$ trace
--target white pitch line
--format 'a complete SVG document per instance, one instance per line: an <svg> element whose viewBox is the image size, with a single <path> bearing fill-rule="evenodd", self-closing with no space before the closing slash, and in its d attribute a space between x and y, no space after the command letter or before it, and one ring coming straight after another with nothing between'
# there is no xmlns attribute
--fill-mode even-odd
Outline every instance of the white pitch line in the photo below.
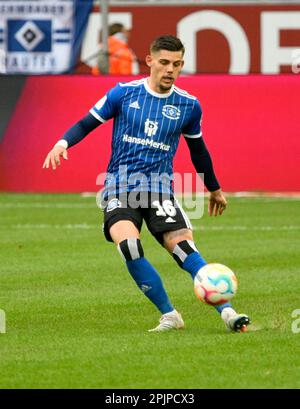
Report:
<svg viewBox="0 0 300 409"><path fill-rule="evenodd" d="M36 202L38 203L0 203L0 208L6 208L10 209L21 208L60 208L64 209L83 208L97 208L97 207L96 203L88 203L82 204L76 203L72 204L68 203L40 203Z"/></svg>
<svg viewBox="0 0 300 409"><path fill-rule="evenodd" d="M293 198L300 199L300 192L265 192L242 191L238 192L225 192L226 197L249 198ZM177 198L182 196L189 197L194 197L195 193L188 192L184 193L175 190L175 195ZM83 192L79 195L83 198L87 198L94 197L99 193L93 192ZM200 196L209 197L209 192L198 192L197 195Z"/></svg>
<svg viewBox="0 0 300 409"><path fill-rule="evenodd" d="M52 208L57 209L74 209L95 208L99 208L96 203L97 202L91 203L46 203L42 202L28 203L19 203L11 202L1 203L0 201L0 208L7 209L30 208L39 208L43 209L47 208L52 209ZM252 196L254 197L243 197L237 198L238 203L250 203L254 199L259 199L265 203L280 202L288 201L286 202L299 201L300 197L294 197L292 196L288 197L284 196L280 197Z"/></svg>
<svg viewBox="0 0 300 409"><path fill-rule="evenodd" d="M98 228L97 229L101 227L99 223L99 225L95 225L87 224L83 223L83 224L35 224L19 224L8 226L7 225L8 228L19 229L94 229ZM5 226L0 226L1 229Z"/></svg>
<svg viewBox="0 0 300 409"><path fill-rule="evenodd" d="M210 227L200 226L196 226L192 229L196 230L207 231L283 231L300 230L300 225L288 225L286 226L277 226L279 227L271 226L262 226L258 227L246 226L214 226ZM101 223L97 224L92 224L83 223L79 224L17 224L11 225L6 226L0 225L0 229L83 229L87 230L92 229L97 229L101 228Z"/></svg>
<svg viewBox="0 0 300 409"><path fill-rule="evenodd" d="M257 227L245 226L215 226L209 227L199 226L193 227L193 230L201 230L210 231L208 230L217 231L283 231L294 230L298 230L300 229L300 225L291 225L289 226L280 226L276 227L272 226L261 226Z"/></svg>

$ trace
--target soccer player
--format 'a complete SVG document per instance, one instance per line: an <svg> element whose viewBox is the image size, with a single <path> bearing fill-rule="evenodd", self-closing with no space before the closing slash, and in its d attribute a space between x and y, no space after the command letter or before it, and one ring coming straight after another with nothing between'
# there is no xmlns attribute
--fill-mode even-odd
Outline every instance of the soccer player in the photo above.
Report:
<svg viewBox="0 0 300 409"><path fill-rule="evenodd" d="M150 77L126 83L119 83L97 102L88 114L67 131L47 155L43 167L56 169L60 162L60 156L67 160L67 149L81 141L87 134L109 119L114 118L112 151L102 196L104 215L104 233L107 240L114 242L130 273L137 285L162 314L158 326L148 331L161 331L184 328L184 322L180 314L171 303L158 272L145 256L140 238L140 232L143 220L152 234L173 257L180 267L189 273L192 279L206 263L194 243L191 223L175 198L172 185L173 161L181 134L185 139L190 151L192 161L197 173L203 173L205 185L209 192L209 215L222 215L227 203L214 172L211 158L203 139L200 125L202 113L198 99L173 84L183 68L184 47L179 38L168 35L157 38L150 46L150 54L146 56L146 63L150 68ZM244 331L251 320L244 314L238 314L229 303L216 307L229 331Z"/></svg>

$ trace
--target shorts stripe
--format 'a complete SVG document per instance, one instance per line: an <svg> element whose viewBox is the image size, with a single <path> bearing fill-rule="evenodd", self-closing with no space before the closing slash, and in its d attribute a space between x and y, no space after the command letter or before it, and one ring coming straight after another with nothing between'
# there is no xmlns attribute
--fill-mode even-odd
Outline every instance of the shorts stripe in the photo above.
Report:
<svg viewBox="0 0 300 409"><path fill-rule="evenodd" d="M186 224L186 226L187 228L192 230L193 229L190 221L188 217L184 211L180 204L176 198L174 198L175 203L176 201L177 206L179 209L183 217Z"/></svg>

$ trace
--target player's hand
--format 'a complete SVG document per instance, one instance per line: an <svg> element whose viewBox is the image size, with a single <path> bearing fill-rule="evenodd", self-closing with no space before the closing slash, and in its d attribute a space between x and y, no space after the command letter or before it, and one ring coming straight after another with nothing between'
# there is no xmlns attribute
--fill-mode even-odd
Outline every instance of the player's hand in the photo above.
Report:
<svg viewBox="0 0 300 409"><path fill-rule="evenodd" d="M59 167L61 163L60 161L60 157L61 157L66 160L68 159L67 149L66 149L62 146L57 145L49 152L43 164L43 169L48 169L51 165L53 170L55 170L58 165Z"/></svg>
<svg viewBox="0 0 300 409"><path fill-rule="evenodd" d="M226 208L227 204L227 201L220 188L218 190L211 192L210 193L208 205L208 211L210 216L215 215L213 216L221 215Z"/></svg>

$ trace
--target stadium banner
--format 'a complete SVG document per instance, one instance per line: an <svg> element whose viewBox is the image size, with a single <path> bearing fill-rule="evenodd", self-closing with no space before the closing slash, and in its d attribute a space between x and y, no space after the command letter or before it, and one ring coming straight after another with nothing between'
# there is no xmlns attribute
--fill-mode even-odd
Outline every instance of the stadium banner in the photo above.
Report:
<svg viewBox="0 0 300 409"><path fill-rule="evenodd" d="M283 192L300 191L299 157L300 145L299 97L300 91L299 75L281 75L264 76L259 75L245 76L211 75L182 76L176 81L177 85L199 98L203 111L203 136L212 156L215 169L222 187L226 191L260 191ZM112 120L107 122L96 129L80 143L69 150L69 160L64 162L56 171L42 169L42 164L47 153L62 136L68 128L84 116L95 103L118 81L131 81L134 77L107 77L75 76L32 76L28 77L0 144L0 191L23 192L97 192L100 188L96 181L99 175L106 171L111 149ZM196 175L186 143L182 137L174 162L174 170L182 175L186 173Z"/></svg>
<svg viewBox="0 0 300 409"><path fill-rule="evenodd" d="M81 1L75 0L37 1L11 1L0 1L0 74L29 74L64 73L70 71L76 60L85 30L88 16L92 6L92 0Z"/></svg>
<svg viewBox="0 0 300 409"><path fill-rule="evenodd" d="M149 50L149 44L157 37L163 34L169 34L178 35L186 47L184 71L188 74L201 73L223 73L238 74L257 73L272 74L300 72L300 4L283 1L278 5L271 2L232 2L208 2L195 0L194 4L182 2L172 6L172 1L156 3L130 4L122 6L110 4L109 23L121 22L132 31L128 43L137 56L140 63L140 73L148 72L144 59ZM91 67L97 60L93 57L97 52L101 19L99 15L99 7L94 6L89 18L88 27L84 39L80 58L83 63L78 67L77 72L89 72Z"/></svg>

